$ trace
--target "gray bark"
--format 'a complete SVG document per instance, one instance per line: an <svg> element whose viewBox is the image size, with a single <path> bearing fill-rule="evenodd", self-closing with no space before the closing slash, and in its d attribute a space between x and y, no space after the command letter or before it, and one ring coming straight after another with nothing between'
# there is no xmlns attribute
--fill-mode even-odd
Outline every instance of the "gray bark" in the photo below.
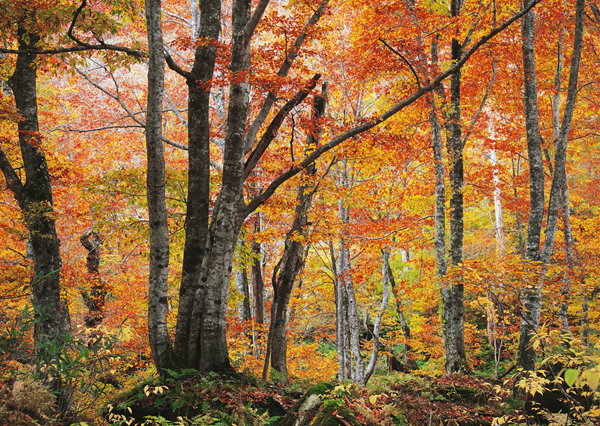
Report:
<svg viewBox="0 0 600 426"><path fill-rule="evenodd" d="M525 251L525 259L531 261L540 261L540 240L544 210L544 173L537 100L537 87L535 61L535 12L531 11L522 18L522 41L524 76L524 99L525 121L527 137L527 147L529 163L530 198L530 210ZM531 336L538 331L541 306L541 282L537 279L524 290L521 300L523 307L521 330L517 358L517 365L525 370L535 370L535 352L530 344Z"/></svg>
<svg viewBox="0 0 600 426"><path fill-rule="evenodd" d="M350 379L352 370L351 365L350 338L348 320L347 314L348 310L347 306L348 304L346 291L340 278L337 267L338 261L336 258L332 242L330 244L330 253L332 269L334 281L334 287L336 311L336 348L338 356L338 380L342 381Z"/></svg>
<svg viewBox="0 0 600 426"><path fill-rule="evenodd" d="M374 370L378 358L379 340L379 329L382 317L389 299L389 282L384 282L384 300L385 304L381 307L374 324L373 337L373 343L370 360L366 368L364 359L360 352L360 331L361 327L355 290L351 272L350 255L350 249L346 236L346 229L349 223L349 208L342 199L338 203L338 215L343 227L339 240L339 255L337 260L336 275L337 288L336 295L337 303L336 303L338 323L337 337L343 342L338 348L338 355L340 366L340 376L346 379L349 375L351 380L364 387L367 383ZM339 186L347 187L351 185L348 175L348 170L347 160L342 160L337 180Z"/></svg>
<svg viewBox="0 0 600 426"><path fill-rule="evenodd" d="M194 367L188 356L189 352L192 313L203 261L206 254L209 219L210 191L210 130L209 107L211 83L214 72L217 50L216 44L221 30L221 0L201 0L199 5L200 9L200 28L198 37L209 41L196 49L194 63L187 82L189 92L188 103L188 193L185 228L186 233L181 282L179 294L179 305L175 338L175 349L182 362L189 367Z"/></svg>
<svg viewBox="0 0 600 426"><path fill-rule="evenodd" d="M33 302L36 306L34 337L40 360L49 363L54 354L47 352L51 342L57 340L70 331L70 324L68 306L60 298L60 270L62 265L60 253L60 242L56 232L50 176L43 148L43 140L39 132L38 111L36 85L37 81L37 70L34 62L36 58L35 54L18 53L14 72L7 82L12 90L17 108L22 118L18 123L18 137L25 175L24 184L12 166L4 150L0 147L0 167L6 180L7 186L13 194L22 212L30 236L34 266L34 278L32 282ZM29 33L24 27L23 23L18 23L17 36L20 50L33 49L40 38L37 34Z"/></svg>
<svg viewBox="0 0 600 426"><path fill-rule="evenodd" d="M452 268L461 268L463 257L463 150L461 115L461 69L452 74L450 85L450 102L449 109L446 113L448 118L446 123L448 159L450 169L451 197L449 205L450 215L450 256ZM466 356L464 344L464 286L459 275L450 283L446 283L442 289L442 297L443 307L442 314L443 330L442 334L446 356L445 367L447 373L453 373L466 368ZM461 41L453 37L452 42L452 61L460 60L462 53ZM461 0L452 0L451 5L451 17L460 16Z"/></svg>
<svg viewBox="0 0 600 426"><path fill-rule="evenodd" d="M573 247L573 239L570 221L570 211L568 191L568 182L565 177L565 185L561 188L560 201L562 212L564 242L565 246L565 262L564 283L561 292L561 303L559 309L558 315L564 334L571 335L568 319L568 312L570 301L571 292L570 275L573 273L575 258ZM556 90L554 96L552 108L553 124L553 136L555 142L560 136L560 113L561 91L561 76L563 68L564 54L564 47L563 49L565 29L563 25L557 45L558 51L557 65L554 82ZM549 156L546 149L545 154ZM551 166L550 160L548 165Z"/></svg>
<svg viewBox="0 0 600 426"><path fill-rule="evenodd" d="M164 368L172 368L172 344L167 325L168 299L169 235L165 194L165 172L164 145L162 139L162 120L164 81L163 41L161 23L161 0L146 0L146 21L149 49L148 86L146 121L147 181L147 194L150 236L149 284L148 291L148 326L150 346L155 367L160 375L164 374Z"/></svg>
<svg viewBox="0 0 600 426"><path fill-rule="evenodd" d="M583 40L585 0L578 0L576 5L574 42L566 103L562 122L558 138L555 143L556 157L548 210L546 236L542 250L537 257L526 257L531 260L540 260L543 266L540 280L535 284L533 289L526 291L523 300L524 310L517 359L517 364L525 370L535 370L535 352L529 344L532 334L536 332L539 326L541 303L541 292L543 285L543 276L552 256L560 205L568 204L568 198L561 202L561 196L567 197L566 157L568 136L570 131L576 101L578 78ZM523 27L523 36L528 38L523 42L524 58L533 61L534 47L533 42L535 37L534 16L527 14ZM541 164L542 202L541 208L543 217L543 165L541 150L541 141L538 137L538 142L534 159ZM535 85L535 73L530 76L526 73L525 78L526 95L528 85ZM526 254L535 255L534 246L530 248L529 234ZM532 99L526 98L526 117L529 109L533 107ZM534 212L534 200L532 191L530 223ZM539 223L535 223L535 230L541 230L542 222L542 217L539 217ZM532 158L530 153L530 174L531 176ZM529 127L528 129L528 152L529 150ZM523 62L527 73L527 64ZM536 121L536 126L539 133L539 126ZM535 182L539 184L540 178ZM531 186L535 185L532 180Z"/></svg>

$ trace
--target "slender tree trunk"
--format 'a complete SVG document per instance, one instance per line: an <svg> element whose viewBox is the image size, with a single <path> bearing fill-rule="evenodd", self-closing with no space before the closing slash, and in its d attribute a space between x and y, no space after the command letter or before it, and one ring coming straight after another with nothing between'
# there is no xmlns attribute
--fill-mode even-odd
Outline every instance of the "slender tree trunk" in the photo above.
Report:
<svg viewBox="0 0 600 426"><path fill-rule="evenodd" d="M543 192L543 165L539 132L539 126L536 121L534 128L538 130L538 142L535 147L535 155L530 154L530 177L531 169L534 165L541 170L541 213L537 212L539 199L535 200L536 211L534 208L534 192L531 188L531 209L527 248L526 257L531 260L540 260L543 266L540 280L532 290L526 290L523 302L524 310L517 359L517 365L528 371L535 370L535 352L529 343L532 335L538 330L541 305L541 292L543 284L543 275L551 259L557 226L559 209L561 202L561 195L567 195L566 161L568 136L570 131L576 100L578 76L583 40L585 0L578 0L576 6L575 33L573 51L566 103L559 136L555 143L556 157L548 210L548 216L544 246L539 254L539 234L537 237L537 246L534 246L535 239L530 243L529 234L533 225L534 232L541 232L542 219L544 207ZM524 17L523 34L524 65L525 69L526 121L528 133L528 153L530 140L529 131L530 109L534 106L532 97L528 97L528 91L535 89L535 73L528 75L528 66L534 66L533 56L534 52L535 26L535 18L531 11ZM531 187L540 183L540 176L535 179L531 179ZM531 218L535 214L540 215L539 222L533 223ZM537 121L537 106L534 114Z"/></svg>
<svg viewBox="0 0 600 426"><path fill-rule="evenodd" d="M451 101L447 115L448 119L446 124L447 132L447 148L450 167L450 180L452 188L450 203L450 260L453 268L462 268L463 247L463 149L461 117L461 72L459 68L451 77L450 88ZM451 283L446 284L442 290L443 308L442 312L443 330L443 338L446 356L445 366L447 374L463 370L466 366L466 356L464 344L464 287L461 276L456 276ZM458 39L452 38L452 61L458 61L462 54L462 47ZM461 0L452 0L451 5L451 13L453 17L460 16Z"/></svg>
<svg viewBox="0 0 600 426"><path fill-rule="evenodd" d="M338 331L338 339L343 333L344 345L349 343L350 353L344 353L342 361L344 365L344 375L348 374L349 367L351 380L360 385L365 386L373 372L378 356L380 322L388 302L389 296L389 287L384 290L385 305L381 308L374 325L373 336L373 346L369 363L365 368L365 361L360 352L360 322L357 303L351 271L350 258L350 249L346 236L346 229L349 223L349 207L345 205L344 200L339 200L338 205L338 215L343 227L339 241L339 255L337 261L338 305L343 311L337 314L339 319L344 318L349 333L346 334L344 329ZM348 188L350 184L347 171L347 160L342 160L338 178L339 186ZM338 320L338 326L345 326ZM385 286L390 286L386 281Z"/></svg>
<svg viewBox="0 0 600 426"><path fill-rule="evenodd" d="M336 313L336 346L338 357L338 381L349 380L352 371L351 364L350 341L347 310L347 299L346 290L340 277L337 266L338 262L334 253L333 243L330 243L330 253L334 282Z"/></svg>
<svg viewBox="0 0 600 426"><path fill-rule="evenodd" d="M489 304L487 311L487 327L488 341L490 345L494 350L495 372L495 377L498 377L498 368L502 355L504 339L505 322L504 321L504 303L502 299L502 289L492 284L487 293ZM489 153L490 161L493 167L494 203L494 231L497 243L497 253L499 258L504 258L505 254L505 240L502 203L499 172L499 166L496 149L494 146ZM493 136L495 132L492 125L490 123L490 131Z"/></svg>
<svg viewBox="0 0 600 426"><path fill-rule="evenodd" d="M502 191L500 185L499 166L497 154L495 147L490 152L490 161L493 167L494 203L495 234L497 243L499 257L504 257L506 252L505 245L505 238L503 217L502 196Z"/></svg>
<svg viewBox="0 0 600 426"><path fill-rule="evenodd" d="M247 322L251 320L250 294L249 287L249 282L248 278L246 265L243 265L238 258L238 268L235 275L235 283L237 291L241 294L242 298L238 303L238 307L239 319L243 322ZM242 239L237 243L244 244Z"/></svg>
<svg viewBox="0 0 600 426"><path fill-rule="evenodd" d="M263 340L263 329L265 317L265 288L262 270L262 256L261 243L255 240L251 245L251 251L253 258L251 265L252 305L252 316L255 326L253 333L253 350L254 356L258 358L263 355L263 348L261 344ZM251 219L253 223L252 227L255 234L261 232L261 213L255 213Z"/></svg>
<svg viewBox="0 0 600 426"><path fill-rule="evenodd" d="M9 188L13 194L23 214L30 238L33 255L34 271L32 286L33 303L37 306L35 317L34 338L40 362L50 362L55 355L47 351L53 341L60 340L70 329L68 306L60 298L60 270L62 265L60 253L60 242L57 236L55 224L51 183L45 156L42 148L43 142L39 130L36 84L37 80L37 70L34 62L36 58L35 54L18 53L13 75L7 80L15 99L16 106L22 118L18 123L18 137L25 175L24 185L4 152L0 147L0 166ZM17 23L17 36L20 50L33 49L40 38L36 34L28 33L22 24Z"/></svg>
<svg viewBox="0 0 600 426"><path fill-rule="evenodd" d="M535 12L531 11L522 18L522 41L524 76L524 102L529 168L530 194L530 210L525 251L525 259L534 262L540 260L540 240L544 210L544 173L537 101L537 87L535 57ZM537 279L528 284L521 297L523 308L521 330L517 358L517 365L525 370L535 370L535 352L530 344L531 336L538 331L541 306L541 281Z"/></svg>
<svg viewBox="0 0 600 426"><path fill-rule="evenodd" d="M405 315L401 299L396 285L394 276L389 261L389 252L386 250L382 250L382 256L384 272L385 272L384 279L384 286L387 278L395 300L396 311L399 317L402 331L405 341L403 349L403 361L406 367L410 370L416 370L417 366L415 361L411 359L410 355L409 355L412 349L410 344L411 338L411 334L410 327Z"/></svg>
<svg viewBox="0 0 600 426"><path fill-rule="evenodd" d="M313 162L306 170L298 189L295 216L291 229L286 235L283 254L273 273L272 283L274 292L271 310L271 320L268 338L267 351L263 372L263 379L267 378L269 355L271 362L271 367L280 373L284 381L287 381L288 372L287 367L287 312L289 301L297 275L304 265L305 259L304 255L305 249L303 241L306 236L305 228L308 220L308 213L316 187L314 179L316 175L316 166ZM314 98L311 126L307 140L305 153L308 153L315 148L320 138L321 128L320 120L325 112L327 93L327 85L325 82L322 89L322 95Z"/></svg>
<svg viewBox="0 0 600 426"><path fill-rule="evenodd" d="M568 319L568 311L570 302L571 290L571 277L574 271L575 256L573 246L573 239L570 221L570 211L568 191L568 184L565 171L565 179L564 186L561 188L560 201L562 213L564 241L565 247L565 260L564 283L561 292L561 302L559 310L559 318L564 334L571 335ZM563 67L564 51L563 47L565 30L563 26L558 43L558 51L557 66L555 76L555 84L556 90L552 107L553 119L553 135L555 143L560 138L560 117L559 113L561 98L561 76Z"/></svg>
<svg viewBox="0 0 600 426"><path fill-rule="evenodd" d="M146 19L149 49L148 88L146 123L147 181L147 193L150 233L150 252L148 306L148 326L150 346L155 367L160 375L164 374L164 368L174 368L173 348L167 325L168 299L169 238L168 221L165 194L165 173L164 144L162 140L162 119L164 84L164 66L163 41L161 23L161 0L146 0Z"/></svg>
<svg viewBox="0 0 600 426"><path fill-rule="evenodd" d="M92 328L101 323L104 318L104 312L105 299L107 292L105 286L100 277L99 271L100 253L100 245L102 241L96 232L90 231L80 237L80 242L88 252L86 263L88 275L92 283L90 294L83 290L82 295L85 304L88 310L88 313L85 318L85 324L87 328Z"/></svg>

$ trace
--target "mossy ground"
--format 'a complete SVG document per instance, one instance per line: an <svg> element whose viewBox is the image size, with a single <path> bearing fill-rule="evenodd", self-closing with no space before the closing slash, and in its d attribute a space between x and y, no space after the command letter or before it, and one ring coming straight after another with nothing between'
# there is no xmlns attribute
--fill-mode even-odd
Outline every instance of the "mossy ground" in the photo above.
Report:
<svg viewBox="0 0 600 426"><path fill-rule="evenodd" d="M378 376L366 390L349 383L320 383L308 388L302 397L298 398L295 390L291 391L283 385L276 385L256 379L253 375L226 375L190 373L180 377L163 379L144 384L122 395L112 402L112 414L118 413L129 419L134 418L136 423L142 423L145 416L160 416L166 420L175 421L179 418L196 419L197 424L265 425L272 424L283 426L294 423L293 419L304 402L311 394L318 395L322 402L309 424L317 426L342 425L412 425L441 424L464 425L491 425L494 419L507 414L510 409L508 393L497 392L500 388L472 376L455 375L433 378L401 374ZM520 412L516 411L511 414L515 422Z"/></svg>

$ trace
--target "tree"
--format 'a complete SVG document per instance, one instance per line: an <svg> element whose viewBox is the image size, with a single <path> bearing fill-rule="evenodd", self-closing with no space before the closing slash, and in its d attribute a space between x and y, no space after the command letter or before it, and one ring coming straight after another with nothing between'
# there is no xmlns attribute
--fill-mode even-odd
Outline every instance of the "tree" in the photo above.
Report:
<svg viewBox="0 0 600 426"><path fill-rule="evenodd" d="M154 363L161 376L164 368L173 366L173 351L171 338L167 326L167 303L169 252L169 234L165 196L165 171L164 148L162 134L162 119L164 84L164 59L160 0L146 0L146 22L149 48L148 91L146 114L147 183L147 193L150 234L150 259L148 313L148 332Z"/></svg>
<svg viewBox="0 0 600 426"><path fill-rule="evenodd" d="M272 180L262 192L245 203L244 198L244 181L268 147L278 128L277 115L270 127L244 163L249 102L248 70L251 65L251 39L268 4L267 0L260 1L253 13L248 0L235 0L232 9L232 43L229 69L232 77L230 83L221 187L215 202L204 245L200 239L195 251L197 258L192 262L186 263L184 254L184 270L192 264L200 268L198 287L181 285L176 344L185 356L187 366L216 371L229 369L230 365L226 339L226 309L233 256L240 229L246 217L273 194L280 185L307 167L325 152L329 151L347 139L367 131L390 118L403 109L434 89L448 76L455 72L485 43L520 17L525 11L513 16L481 38L448 69L380 115L343 133L318 147L298 163ZM220 1L201 3L201 19L207 19L201 26L201 31L209 31L205 39L210 41L198 48L195 55L206 54L216 48L216 35L219 31L220 23L217 15L220 10ZM204 200L207 192L194 192L190 181L188 196L188 212L192 203ZM186 226L186 232L195 235L204 234L204 222L193 225L188 216ZM190 142L190 164L202 160L208 167L208 158L193 154ZM201 91L207 92L204 104L208 111L208 90L210 77L205 79ZM300 47L289 52L284 65L289 67ZM202 205L202 217L208 217L208 202ZM321 3L321 7L313 16L320 17L327 3ZM214 69L214 65L208 69L206 75L211 76ZM264 105L268 105L272 95L268 95ZM192 175L190 170L190 178L197 179L198 173ZM203 132L208 132L208 127L201 126ZM205 60L201 65L210 64Z"/></svg>
<svg viewBox="0 0 600 426"><path fill-rule="evenodd" d="M526 15L523 21L523 38L524 84L525 89L524 96L530 181L530 198L531 202L525 258L534 263L539 262L542 266L541 275L525 291L522 298L523 314L517 359L517 365L528 371L535 370L536 353L530 342L533 335L538 331L542 301L542 291L545 271L551 259L558 220L558 212L562 197L566 197L567 192L566 167L567 142L573 116L577 91L577 85L583 40L585 0L577 0L575 23L575 34L567 98L563 119L558 138L555 144L556 154L555 167L548 208L548 220L546 228L546 236L543 247L540 252L540 241L545 202L544 195L544 168L539 127L535 65L535 16L533 12Z"/></svg>
<svg viewBox="0 0 600 426"><path fill-rule="evenodd" d="M33 336L40 351L40 360L49 361L54 354L45 352L54 341L59 341L70 329L68 307L61 302L60 271L62 265L60 251L60 243L56 231L52 194L51 180L43 148L43 138L39 131L37 96L37 74L36 55L27 51L35 48L41 37L34 29L37 24L35 11L24 9L17 25L16 37L19 51L13 73L8 82L14 96L16 108L20 116L17 123L22 165L25 171L24 183L9 159L14 153L7 154L4 148L0 148L0 167L4 175L8 187L13 194L20 208L30 236L34 265L34 276L31 283L32 287L33 302L36 312L36 323Z"/></svg>
<svg viewBox="0 0 600 426"><path fill-rule="evenodd" d="M286 235L283 253L273 272L272 284L274 293L271 308L271 321L269 330L267 348L263 373L263 379L266 379L270 357L272 368L278 372L286 381L288 376L287 363L287 316L289 300L297 277L304 265L306 256L304 240L306 236L306 227L308 220L308 212L311 206L313 196L319 186L314 181L317 172L315 163L308 165L306 172L301 176L307 181L299 183L294 220L290 229ZM320 121L325 113L327 98L327 82L322 85L322 94L314 97L312 114L306 146L306 154L316 147L320 137L322 125Z"/></svg>
<svg viewBox="0 0 600 426"><path fill-rule="evenodd" d="M253 49L252 40L268 4L267 0L260 1L252 13L250 1L237 0L233 3L231 49L227 50L220 38L222 12L221 1L208 0L200 3L200 20L199 39L191 42L196 56L190 72L183 70L170 55L163 53L169 67L185 78L189 88L188 121L189 157L186 232L174 357L167 356L169 345L160 343L167 341L160 313L156 319L159 326L155 329L155 360L172 360L165 365L157 361L158 371L171 365L192 367L204 370L222 370L230 368L226 337L226 311L234 251L243 222L285 182L305 169L323 154L345 141L373 129L439 86L443 80L460 69L479 48L521 16L515 15L483 36L450 67L407 96L397 93L385 112L371 116L348 130L340 129L337 136L318 146L299 161L294 161L270 178L262 191L246 199L245 182L270 146L287 114L304 100L320 79L317 75L307 83L305 72L298 77L303 83L295 88L273 84L266 88L265 100L254 120L250 120L250 71ZM223 77L225 61L228 65L227 82L229 86L228 108L225 119L225 131L222 166L216 198L211 198L210 165L210 147L211 131L216 132L211 114L210 93L216 77ZM77 52L108 49L140 58L144 56L142 51L110 44L102 39L102 34L86 32L87 20L95 16L84 0L75 11L66 36L77 45L50 49L28 48L27 54ZM277 74L278 80L284 81L301 47L327 6L327 2L321 2L314 12L307 4L300 9L312 15L289 49ZM160 277L166 266L161 260L151 276L149 292L152 296L149 309L164 308L164 279ZM152 150L159 134L155 117L148 122L148 154L153 158ZM149 203L153 204L154 188L160 189L160 173L148 173ZM270 116L278 96L290 99L272 118L264 133L259 138L260 130ZM162 247L153 245L152 253L164 255L166 246L163 234L160 238ZM161 202L159 198L151 213L159 213ZM153 93L149 102L159 102L160 97ZM149 104L148 108L149 119L156 105ZM85 32L84 36L77 37L75 31ZM20 53L9 49L2 49L7 53ZM159 56L153 49L152 60ZM296 95L287 95L292 90L298 91ZM152 176L159 176L155 186ZM154 49L157 44L151 41L150 47ZM157 227L167 229L160 222Z"/></svg>

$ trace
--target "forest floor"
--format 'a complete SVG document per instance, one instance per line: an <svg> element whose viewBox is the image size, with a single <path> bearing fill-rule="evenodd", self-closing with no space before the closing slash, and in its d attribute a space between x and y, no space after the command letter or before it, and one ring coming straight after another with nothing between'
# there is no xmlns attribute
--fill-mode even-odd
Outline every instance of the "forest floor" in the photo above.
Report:
<svg viewBox="0 0 600 426"><path fill-rule="evenodd" d="M148 424L247 425L312 425L316 426L333 425L412 425L416 426L439 425L454 426L508 424L518 425L547 424L555 425L600 424L592 419L585 420L568 419L566 414L540 413L536 416L528 416L525 412L526 403L512 398L512 381L493 383L473 376L457 374L439 377L427 377L409 374L393 373L373 377L366 390L350 383L324 383L304 387L297 382L291 385L260 381L253 376L244 374L222 375L212 374L206 375L191 372L178 374L164 380L145 383L118 397L104 414L113 424L118 420L140 424L144 419Z"/></svg>

